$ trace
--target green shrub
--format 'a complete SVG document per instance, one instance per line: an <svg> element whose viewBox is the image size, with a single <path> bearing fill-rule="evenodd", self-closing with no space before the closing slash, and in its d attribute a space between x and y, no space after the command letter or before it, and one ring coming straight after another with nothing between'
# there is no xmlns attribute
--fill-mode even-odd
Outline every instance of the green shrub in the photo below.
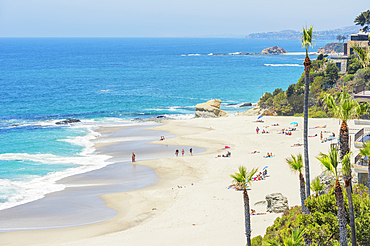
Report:
<svg viewBox="0 0 370 246"><path fill-rule="evenodd" d="M263 236L259 235L255 237L251 240L251 245L254 246L261 246L262 244L262 237Z"/></svg>
<svg viewBox="0 0 370 246"><path fill-rule="evenodd" d="M345 83L349 81L353 80L354 76L353 74L348 74L343 80L344 84Z"/></svg>
<svg viewBox="0 0 370 246"><path fill-rule="evenodd" d="M262 241L262 245L269 240L280 240L287 237L291 234L291 231L299 228L304 229L304 237L312 241L312 245L332 245L339 240L339 225L337 215L337 207L334 192L333 194L334 187L328 192L330 193L317 197L311 196L306 199L305 204L311 212L309 215L301 214L301 210L299 206L286 211L281 218L277 218L272 226L268 227ZM368 195L368 190L364 185L353 186L353 192L352 196L356 221L356 237L359 245L369 245L370 239L370 201ZM348 208L348 200L345 190L343 190L344 203L346 212L347 227L349 240L350 242L350 232Z"/></svg>

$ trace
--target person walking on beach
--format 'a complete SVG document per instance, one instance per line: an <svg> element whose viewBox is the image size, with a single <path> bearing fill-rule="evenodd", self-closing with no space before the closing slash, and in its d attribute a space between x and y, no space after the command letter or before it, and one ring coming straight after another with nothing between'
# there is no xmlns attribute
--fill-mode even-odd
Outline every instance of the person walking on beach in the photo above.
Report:
<svg viewBox="0 0 370 246"><path fill-rule="evenodd" d="M257 135L259 133L259 129L257 125L256 131Z"/></svg>
<svg viewBox="0 0 370 246"><path fill-rule="evenodd" d="M182 149L182 156L184 156L184 149Z"/></svg>
<svg viewBox="0 0 370 246"><path fill-rule="evenodd" d="M190 150L190 152L191 157L193 155L192 152L192 148L190 148L189 152Z"/></svg>
<svg viewBox="0 0 370 246"><path fill-rule="evenodd" d="M133 151L132 154L132 162L135 162L135 155Z"/></svg>
<svg viewBox="0 0 370 246"><path fill-rule="evenodd" d="M320 140L322 140L323 136L322 131L320 133Z"/></svg>
<svg viewBox="0 0 370 246"><path fill-rule="evenodd" d="M177 150L176 148L175 155L178 156L179 152L178 148Z"/></svg>

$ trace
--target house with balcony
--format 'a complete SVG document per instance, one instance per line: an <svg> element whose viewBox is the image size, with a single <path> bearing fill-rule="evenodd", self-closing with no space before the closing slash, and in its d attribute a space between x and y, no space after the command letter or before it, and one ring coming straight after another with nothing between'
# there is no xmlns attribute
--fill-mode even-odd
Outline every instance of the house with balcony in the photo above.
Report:
<svg viewBox="0 0 370 246"><path fill-rule="evenodd" d="M350 55L354 54L354 51L352 47L354 45L358 45L362 47L367 49L369 46L369 35L365 33L364 33L362 29L360 29L359 33L350 35L350 40L345 43L344 44L344 52L343 56L333 57L330 58L330 62L331 61L336 64L336 65L339 69L340 74L341 73L346 73L348 68L348 61L350 57Z"/></svg>

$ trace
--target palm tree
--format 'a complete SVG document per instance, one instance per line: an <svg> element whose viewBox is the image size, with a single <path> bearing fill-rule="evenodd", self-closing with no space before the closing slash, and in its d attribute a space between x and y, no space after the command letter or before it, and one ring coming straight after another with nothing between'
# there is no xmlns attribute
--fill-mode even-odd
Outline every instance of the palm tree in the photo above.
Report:
<svg viewBox="0 0 370 246"><path fill-rule="evenodd" d="M368 162L368 180L369 196L369 200L370 198L370 160L369 162L370 154L370 141L366 142L363 143L363 147L364 148L360 149L360 153L363 157L367 158Z"/></svg>
<svg viewBox="0 0 370 246"><path fill-rule="evenodd" d="M357 118L363 114L367 111L368 103L363 103L361 104L357 101L352 98L346 91L346 87L344 87L342 92L336 95L336 101L333 96L327 93L324 94L323 98L324 102L328 108L335 118L339 118L342 121L339 133L340 151L340 159L342 160L345 155L349 152L349 130L347 122L348 120ZM351 176L351 171L347 174Z"/></svg>
<svg viewBox="0 0 370 246"><path fill-rule="evenodd" d="M257 168L254 168L249 171L243 166L239 166L239 173L236 173L232 175L230 175L233 179L233 183L238 186L242 186L243 188L244 207L245 217L245 225L247 241L247 246L251 246L251 232L250 213L249 198L248 193L246 188L247 184L251 184L252 178L258 170Z"/></svg>
<svg viewBox="0 0 370 246"><path fill-rule="evenodd" d="M351 232L351 241L352 245L357 245L356 240L356 232L355 221L353 204L351 188L350 183L351 185L351 172L350 157L352 153L348 152L344 157L342 161L342 170L344 178L348 201L349 207L350 222Z"/></svg>
<svg viewBox="0 0 370 246"><path fill-rule="evenodd" d="M319 178L320 177L316 177L313 181L312 179L311 186L310 184L311 190L315 193L315 197L318 197L319 193L323 190L324 186L324 184L321 184L321 182Z"/></svg>
<svg viewBox="0 0 370 246"><path fill-rule="evenodd" d="M304 103L304 158L305 168L306 188L306 196L308 197L310 194L310 179L309 170L308 147L308 107L309 85L309 74L311 66L311 62L309 57L308 54L308 46L313 46L313 28L311 25L310 28L303 28L303 33L301 37L302 48L303 47L305 47L306 53L306 55L304 63L303 63L305 67L305 80Z"/></svg>
<svg viewBox="0 0 370 246"><path fill-rule="evenodd" d="M335 177L336 178L334 194L335 194L336 202L338 209L337 218L338 216L339 226L339 235L340 239L339 239L341 246L348 246L346 222L343 195L342 189L339 180L338 170L339 162L337 148L333 147L332 147L327 155L321 152L319 157L316 157L328 171L332 173Z"/></svg>
<svg viewBox="0 0 370 246"><path fill-rule="evenodd" d="M296 155L298 156L291 155L291 158L287 158L286 161L289 165L290 169L294 172L298 172L299 173L300 187L300 195L301 201L302 211L304 214L308 214L309 213L308 209L305 205L305 201L306 197L305 192L305 182L304 177L302 173L302 169L304 168L303 164L302 155L300 154Z"/></svg>
<svg viewBox="0 0 370 246"><path fill-rule="evenodd" d="M370 61L370 50L369 52L368 48L365 48L356 43L355 43L351 45L351 47L357 54L360 59L359 60L363 68L369 66Z"/></svg>
<svg viewBox="0 0 370 246"><path fill-rule="evenodd" d="M369 30L370 20L370 10L368 10L363 12L358 16L356 17L354 21L356 25L366 26L363 29L364 32L367 32Z"/></svg>

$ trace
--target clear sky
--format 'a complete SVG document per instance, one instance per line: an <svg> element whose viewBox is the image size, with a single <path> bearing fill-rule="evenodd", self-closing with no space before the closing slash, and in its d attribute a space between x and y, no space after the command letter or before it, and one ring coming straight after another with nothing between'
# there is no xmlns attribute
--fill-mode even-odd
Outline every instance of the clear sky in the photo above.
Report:
<svg viewBox="0 0 370 246"><path fill-rule="evenodd" d="M365 10L370 9L369 0L313 0L309 1L295 0L0 0L0 37L243 37L251 33L286 30L286 29L299 30L306 25L313 25L315 30L320 31L354 25L354 18Z"/></svg>

